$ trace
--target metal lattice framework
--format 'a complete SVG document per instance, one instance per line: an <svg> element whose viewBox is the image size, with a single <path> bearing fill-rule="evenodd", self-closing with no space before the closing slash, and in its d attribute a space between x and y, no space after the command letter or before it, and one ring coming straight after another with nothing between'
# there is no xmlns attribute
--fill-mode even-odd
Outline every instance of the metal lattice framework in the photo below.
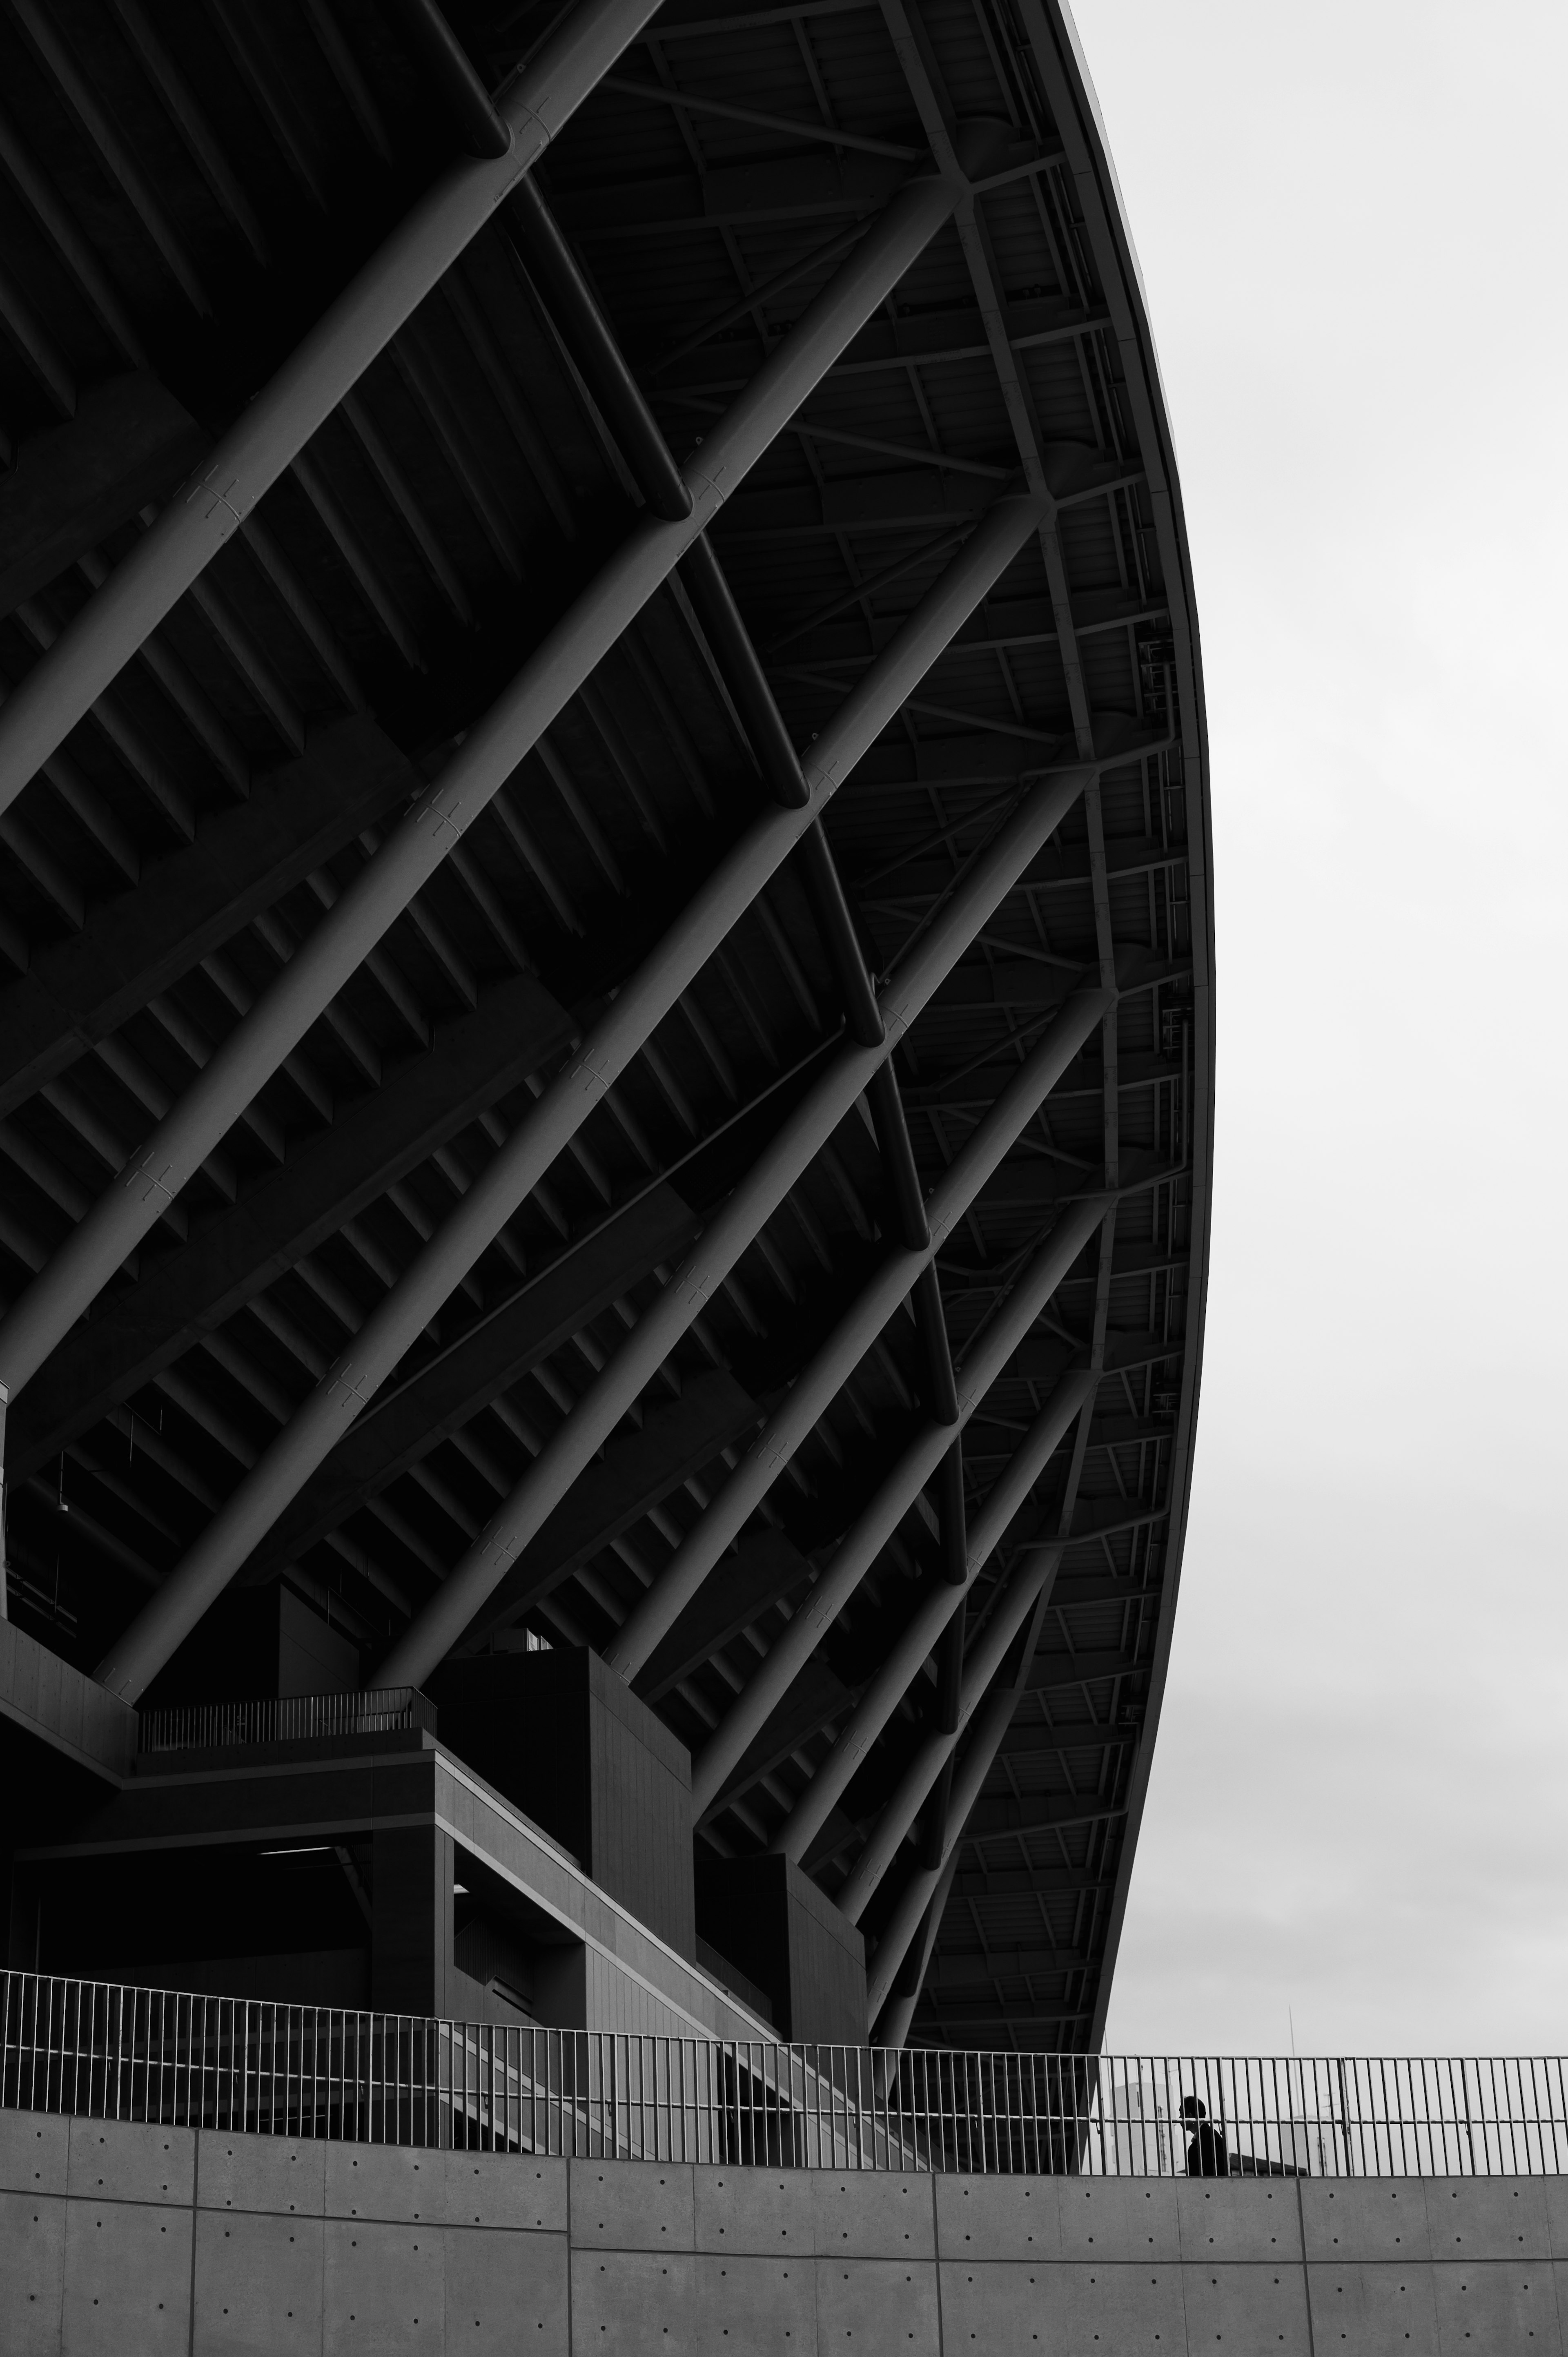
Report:
<svg viewBox="0 0 1568 2357"><path fill-rule="evenodd" d="M231 1584L285 1580L360 1643L367 1685L414 1686L453 1651L543 1639L595 1645L691 1748L702 1839L722 1854L783 1848L866 1931L881 2040L1073 2050L1099 2042L1175 1610L1198 1374L1207 1236L1212 1029L1206 746L1180 494L1135 268L1071 26L1047 0L811 0L758 10L606 0L553 7L250 0L14 0L0 19L0 1321L10 1613L134 1701Z"/></svg>

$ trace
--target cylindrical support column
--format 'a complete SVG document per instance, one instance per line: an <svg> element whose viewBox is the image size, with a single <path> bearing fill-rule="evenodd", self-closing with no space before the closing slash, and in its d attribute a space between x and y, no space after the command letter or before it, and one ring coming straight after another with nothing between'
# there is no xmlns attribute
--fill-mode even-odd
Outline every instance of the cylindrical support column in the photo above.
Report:
<svg viewBox="0 0 1568 2357"><path fill-rule="evenodd" d="M544 1091L492 1162L361 1328L351 1345L261 1458L166 1585L101 1665L99 1675L114 1691L134 1700L308 1477L463 1275L539 1179L789 850L811 813L774 811L758 821L700 890L683 916L617 998L567 1071ZM1016 500L986 523L878 658L812 751L811 783L819 803L842 781L1033 528L1034 502ZM1064 810L1082 789L1083 772L1037 791L1062 794Z"/></svg>
<svg viewBox="0 0 1568 2357"><path fill-rule="evenodd" d="M892 1254L797 1380L751 1447L606 1651L608 1663L627 1681L634 1678L732 1543L910 1288L926 1255L906 1252ZM1075 993L937 1184L929 1200L930 1253L936 1250L983 1189L1035 1113L1101 1020L1111 999L1105 992Z"/></svg>
<svg viewBox="0 0 1568 2357"><path fill-rule="evenodd" d="M693 499L637 382L535 181L525 177L514 189L509 209L522 242L524 257L654 515L679 522L691 513Z"/></svg>
<svg viewBox="0 0 1568 2357"><path fill-rule="evenodd" d="M875 305L916 257L952 206L946 185L924 179L908 185L774 353L685 470L696 510L684 523L648 522L638 528L467 736L438 781L424 793L205 1067L179 1102L22 1296L0 1329L0 1378L18 1391L411 900L660 585L703 523L739 482ZM782 812L753 827L695 901L706 956L789 850L805 819ZM553 1158L616 1075L605 1067L603 1032L602 1024L570 1076L580 1103ZM812 783L825 798L858 754L866 715L860 690L847 701L833 739L838 773L818 772ZM875 711L888 674L878 664L865 681ZM661 1006L627 1050L634 1053L667 1007ZM678 925L671 939L689 944L693 929ZM1010 507L1003 537L1017 523ZM660 967L658 951L642 972Z"/></svg>
<svg viewBox="0 0 1568 2357"><path fill-rule="evenodd" d="M794 1182L853 1107L881 1060L913 1021L1081 791L1081 779L1038 786L908 961L891 978L877 1005L886 1036L880 1049L846 1045L725 1204L664 1292L647 1310L422 1612L393 1647L377 1674L381 1684L418 1684L463 1636L519 1555L611 1433Z"/></svg>
<svg viewBox="0 0 1568 2357"><path fill-rule="evenodd" d="M762 776L774 800L785 808L804 809L811 798L801 766L727 582L706 533L694 540L682 563L681 576L716 662L736 706Z"/></svg>
<svg viewBox="0 0 1568 2357"><path fill-rule="evenodd" d="M931 1952L940 1932L957 1864L956 1856L950 1858L928 1906L916 1938L910 1942L893 1995L873 2029L873 2044L896 2050L903 2048L907 2042Z"/></svg>
<svg viewBox="0 0 1568 2357"><path fill-rule="evenodd" d="M932 1582L887 1652L867 1689L771 1844L773 1850L800 1860L964 1598L1059 1444L1093 1393L1093 1379L1086 1371L1070 1373L1059 1383L1009 1463L970 1535L963 1587Z"/></svg>
<svg viewBox="0 0 1568 2357"><path fill-rule="evenodd" d="M896 1078L890 1065L883 1064L867 1096L885 1166L897 1226L907 1247L922 1250L929 1239L925 1202Z"/></svg>
<svg viewBox="0 0 1568 2357"><path fill-rule="evenodd" d="M939 1538L943 1579L955 1587L963 1587L967 1577L968 1548L965 1503L963 1444L961 1437L954 1441L942 1463L938 1483ZM956 1391L954 1387L954 1415L940 1420L956 1422Z"/></svg>
<svg viewBox="0 0 1568 2357"><path fill-rule="evenodd" d="M819 820L802 838L800 856L808 891L832 963L851 1035L868 1046L875 1043L880 1035L874 986L855 937L854 922L823 828Z"/></svg>
<svg viewBox="0 0 1568 2357"><path fill-rule="evenodd" d="M933 1732L917 1752L883 1812L837 1900L851 1921L858 1921L947 1764L952 1760L961 1732L979 1705L1032 1609L1055 1576L1062 1552L1060 1544L1031 1549L1009 1578L1004 1598L972 1650L962 1673L957 1728ZM953 1802L949 1802L949 1824L953 1822Z"/></svg>
<svg viewBox="0 0 1568 2357"><path fill-rule="evenodd" d="M499 157L465 159L445 172L344 290L266 387L246 404L228 433L0 709L0 810L5 809L99 697L428 294L651 16L658 0L581 0L495 105L511 144Z"/></svg>
<svg viewBox="0 0 1568 2357"><path fill-rule="evenodd" d="M693 1763L692 1781L693 1818L701 1818L839 1615L952 1441L952 1428L932 1424L920 1432L883 1482ZM1104 1217L1105 1198L1071 1205L1026 1268L959 1373L961 1422L965 1422L997 1379Z"/></svg>
<svg viewBox="0 0 1568 2357"><path fill-rule="evenodd" d="M868 1977L867 2018L875 2021L886 2004L903 1958L941 1878L942 1867L916 1867L904 1889L880 1940ZM972 1742L956 1773L949 1818L947 1857L952 1855L1013 1716L1017 1696L1009 1688L993 1696L976 1724Z"/></svg>

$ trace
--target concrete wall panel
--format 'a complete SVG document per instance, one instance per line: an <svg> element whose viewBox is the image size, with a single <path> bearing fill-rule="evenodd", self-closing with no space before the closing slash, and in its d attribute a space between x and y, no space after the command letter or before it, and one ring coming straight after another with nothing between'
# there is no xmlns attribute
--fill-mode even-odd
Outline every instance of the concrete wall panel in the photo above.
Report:
<svg viewBox="0 0 1568 2357"><path fill-rule="evenodd" d="M171 2206L85 2200L70 2203L67 2222L62 2343L74 2357L185 2357L188 2348L192 2212Z"/></svg>
<svg viewBox="0 0 1568 2357"><path fill-rule="evenodd" d="M1298 2184L1307 2259L1321 2262L1426 2261L1432 2255L1425 2190L1419 2179L1330 2182L1301 2180Z"/></svg>
<svg viewBox="0 0 1568 2357"><path fill-rule="evenodd" d="M811 2256L815 2248L815 2213L810 2173L797 2170L697 2167L693 2171L695 2247L699 2252Z"/></svg>
<svg viewBox="0 0 1568 2357"><path fill-rule="evenodd" d="M568 2296L568 2251L564 2234L447 2226L444 2231L446 2351L472 2352L478 2357L569 2357Z"/></svg>
<svg viewBox="0 0 1568 2357"><path fill-rule="evenodd" d="M1424 2259L1410 2258L1396 2264L1337 2260L1311 2265L1307 2270L1315 2335L1322 2357L1440 2357L1431 2267Z"/></svg>
<svg viewBox="0 0 1568 2357"><path fill-rule="evenodd" d="M406 2222L328 2219L324 2227L324 2318L321 2348L326 2357L440 2357L445 2344L444 2229L435 2222Z"/></svg>
<svg viewBox="0 0 1568 2357"><path fill-rule="evenodd" d="M0 2111L0 2189L26 2192L65 2194L68 2184L70 2122L64 2118L38 2113Z"/></svg>
<svg viewBox="0 0 1568 2357"><path fill-rule="evenodd" d="M1066 2346L1074 2357L1165 2357L1167 2350L1187 2351L1180 2267L1159 2263L1065 2262L1058 2270L1054 2306L1060 2319Z"/></svg>
<svg viewBox="0 0 1568 2357"><path fill-rule="evenodd" d="M1552 2248L1542 2179L1498 2178L1431 2180L1425 2188L1433 2260L1539 2258L1549 2255Z"/></svg>
<svg viewBox="0 0 1568 2357"><path fill-rule="evenodd" d="M1077 2357L1067 2341L1065 2322L1056 2287L1057 2270L1043 2264L1001 2260L945 2260L940 2269L944 2357Z"/></svg>
<svg viewBox="0 0 1568 2357"><path fill-rule="evenodd" d="M1145 2252L1150 2259L1174 2264L1181 2255L1176 2187L1172 2181L1127 2179L1062 2180L1059 2212L1063 2259L1105 2256L1124 2259Z"/></svg>
<svg viewBox="0 0 1568 2357"><path fill-rule="evenodd" d="M0 2190L0 2357L446 2357L494 2351L543 2357L1310 2357L1296 2205L1305 2220L1317 2357L1563 2357L1568 2263L1544 2255L1552 2230L1568 2241L1568 2182L1538 2179L1330 2181L982 2179L592 2161L333 2145L0 2113L0 2166L18 2185Z"/></svg>
<svg viewBox="0 0 1568 2357"><path fill-rule="evenodd" d="M596 2357L671 2357L690 2351L693 2337L694 2260L689 2253L628 2252L575 2248L571 2259L573 2352L594 2351Z"/></svg>
<svg viewBox="0 0 1568 2357"><path fill-rule="evenodd" d="M693 2262L694 2346L703 2357L814 2357L818 2346L815 2263L806 2252L789 2256L699 2255Z"/></svg>
<svg viewBox="0 0 1568 2357"><path fill-rule="evenodd" d="M1188 2352L1213 2351L1222 2357L1224 2348L1275 2352L1275 2357L1310 2357L1312 2344L1303 2270L1298 2261L1186 2264L1181 2274Z"/></svg>
<svg viewBox="0 0 1568 2357"><path fill-rule="evenodd" d="M633 2251L692 2251L694 2241L693 2169L690 2166L574 2160L570 2165L570 2214L573 2245Z"/></svg>
<svg viewBox="0 0 1568 2357"><path fill-rule="evenodd" d="M814 2171L811 2172L817 2250L822 2255L838 2254L865 2257L935 2257L931 2177L863 2172Z"/></svg>
<svg viewBox="0 0 1568 2357"><path fill-rule="evenodd" d="M67 2204L62 2198L44 2194L0 2192L0 2347L7 2357L55 2357L60 2346Z"/></svg>
<svg viewBox="0 0 1568 2357"><path fill-rule="evenodd" d="M68 2191L91 2200L170 2202L188 2207L192 2200L195 2136L191 2129L74 2118L70 2124Z"/></svg>
<svg viewBox="0 0 1568 2357"><path fill-rule="evenodd" d="M1550 2246L1555 2258L1568 2258L1568 2177L1551 2177L1541 2180L1547 2220Z"/></svg>
<svg viewBox="0 0 1568 2357"><path fill-rule="evenodd" d="M936 2207L939 2249L944 2257L986 2260L1056 2260L1061 2255L1060 2196L1073 2189L1054 2179L940 2177L936 2180Z"/></svg>
<svg viewBox="0 0 1568 2357"><path fill-rule="evenodd" d="M323 2215L327 2146L319 2140L220 2134L208 2130L199 2144L197 2198L200 2209L269 2212L282 2215L319 2216Z"/></svg>
<svg viewBox="0 0 1568 2357"><path fill-rule="evenodd" d="M567 2163L564 2160L504 2153L488 2154L456 2150L443 2155L445 2184L444 2215L449 2224L566 2232L568 2212Z"/></svg>
<svg viewBox="0 0 1568 2357"><path fill-rule="evenodd" d="M319 2218L241 2212L231 2214L208 2212L197 2214L194 2357L315 2357L321 2345L324 2284L323 2225Z"/></svg>
<svg viewBox="0 0 1568 2357"><path fill-rule="evenodd" d="M1560 2357L1563 2346L1552 2268L1549 2263L1502 2260L1435 2264L1432 2270L1440 2357L1534 2357L1542 2351Z"/></svg>
<svg viewBox="0 0 1568 2357"><path fill-rule="evenodd" d="M435 2150L329 2143L325 2145L324 2207L328 2217L410 2222L444 2220L446 2207L446 2156Z"/></svg>
<svg viewBox="0 0 1568 2357"><path fill-rule="evenodd" d="M1176 2187L1181 2253L1185 2260L1273 2261L1288 2258L1299 2265L1301 2257L1301 2224L1294 2182L1286 2180L1214 2183L1202 2180L1180 2180Z"/></svg>
<svg viewBox="0 0 1568 2357"><path fill-rule="evenodd" d="M817 2262L818 2357L938 2357L940 2344L935 2267L917 2261L820 2258Z"/></svg>

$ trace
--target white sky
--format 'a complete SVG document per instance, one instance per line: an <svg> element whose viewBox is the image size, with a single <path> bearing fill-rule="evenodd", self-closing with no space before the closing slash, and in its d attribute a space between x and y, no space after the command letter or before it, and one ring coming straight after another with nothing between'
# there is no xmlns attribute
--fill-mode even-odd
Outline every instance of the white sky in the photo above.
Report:
<svg viewBox="0 0 1568 2357"><path fill-rule="evenodd" d="M1530 0L1322 0L1310 10L1245 0L1080 0L1076 12L1143 263L1181 468L1202 626L1213 770L1219 1031L1213 1253L1195 1484L1173 1661L1107 2035L1111 2048L1270 2052L1299 2051L1568 2051L1568 1547L1564 1547L1565 993L1568 307L1568 9Z"/></svg>

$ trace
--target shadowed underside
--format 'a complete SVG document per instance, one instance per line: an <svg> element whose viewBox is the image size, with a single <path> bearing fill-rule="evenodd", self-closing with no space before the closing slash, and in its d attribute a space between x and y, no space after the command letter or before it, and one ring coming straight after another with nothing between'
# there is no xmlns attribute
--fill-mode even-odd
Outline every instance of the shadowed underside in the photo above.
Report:
<svg viewBox="0 0 1568 2357"><path fill-rule="evenodd" d="M1073 2048L1099 2042L1171 1635L1197 1394L1207 1243L1212 1029L1208 778L1197 634L1177 484L1136 271L1070 25L1048 0L804 0L795 8L467 6L444 59L421 7L21 0L0 29L0 1286L11 1617L134 1698L228 1588L282 1580L360 1646L366 1683L424 1677L453 1651L564 1641L601 1651L692 1751L702 1842L724 1857L785 1848L866 1932L875 2019L890 2040Z"/></svg>

